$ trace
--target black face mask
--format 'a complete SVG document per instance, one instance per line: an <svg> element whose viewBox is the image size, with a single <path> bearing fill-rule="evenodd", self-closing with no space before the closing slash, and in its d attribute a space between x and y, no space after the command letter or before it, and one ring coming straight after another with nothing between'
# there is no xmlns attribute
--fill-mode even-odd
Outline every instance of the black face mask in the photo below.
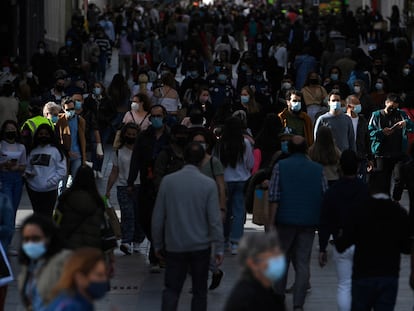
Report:
<svg viewBox="0 0 414 311"><path fill-rule="evenodd" d="M17 135L17 133L13 131L9 131L11 132L5 132L5 134L4 135L7 140L15 140Z"/></svg>
<svg viewBox="0 0 414 311"><path fill-rule="evenodd" d="M176 138L175 139L175 143L179 146L181 147L185 147L187 143L187 139L184 137L178 137Z"/></svg>
<svg viewBox="0 0 414 311"><path fill-rule="evenodd" d="M44 137L39 137L38 140L41 145L45 145L50 143L51 141L52 140L48 137L46 137L42 136Z"/></svg>
<svg viewBox="0 0 414 311"><path fill-rule="evenodd" d="M56 85L55 88L56 91L61 92L64 90L64 86L60 85Z"/></svg>
<svg viewBox="0 0 414 311"><path fill-rule="evenodd" d="M319 80L317 79L309 79L309 83L313 85L315 85L319 84Z"/></svg>
<svg viewBox="0 0 414 311"><path fill-rule="evenodd" d="M131 145L135 143L136 138L132 137L125 137L124 139L126 144L127 144Z"/></svg>

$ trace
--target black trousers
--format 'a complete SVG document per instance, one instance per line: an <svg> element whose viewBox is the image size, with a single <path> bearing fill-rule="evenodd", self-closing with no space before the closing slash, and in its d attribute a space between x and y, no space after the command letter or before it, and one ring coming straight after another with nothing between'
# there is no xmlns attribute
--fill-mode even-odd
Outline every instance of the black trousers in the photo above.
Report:
<svg viewBox="0 0 414 311"><path fill-rule="evenodd" d="M178 253L174 252L166 252L165 288L163 292L162 301L162 311L173 311L177 310L177 306L182 288L189 271L191 269L192 285L192 291L193 295L191 305L191 311L207 311L207 284L211 249L206 249L204 250L189 252L182 252Z"/></svg>
<svg viewBox="0 0 414 311"><path fill-rule="evenodd" d="M400 168L404 160L395 158L385 157L376 157L376 170L382 175L384 191L389 194L392 194L393 199L394 197L395 189L399 188L400 184ZM394 174L394 189L391 193L391 181Z"/></svg>
<svg viewBox="0 0 414 311"><path fill-rule="evenodd" d="M57 198L58 190L54 190L46 192L39 192L33 190L26 184L28 195L31 202L34 213L40 214L46 217L52 218L53 212Z"/></svg>

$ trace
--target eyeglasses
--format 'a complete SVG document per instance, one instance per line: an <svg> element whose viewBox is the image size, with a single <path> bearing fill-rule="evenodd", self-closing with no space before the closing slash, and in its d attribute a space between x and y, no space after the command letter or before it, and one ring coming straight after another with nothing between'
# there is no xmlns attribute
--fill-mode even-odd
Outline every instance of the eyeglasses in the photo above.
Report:
<svg viewBox="0 0 414 311"><path fill-rule="evenodd" d="M44 237L37 235L32 235L34 236L30 236L22 237L22 241L25 242L38 242L42 240L43 240Z"/></svg>

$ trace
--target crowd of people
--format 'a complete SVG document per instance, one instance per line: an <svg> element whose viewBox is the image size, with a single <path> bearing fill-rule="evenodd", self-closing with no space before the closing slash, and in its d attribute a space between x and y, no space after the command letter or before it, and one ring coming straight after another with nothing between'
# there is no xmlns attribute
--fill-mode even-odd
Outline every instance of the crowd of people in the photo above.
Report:
<svg viewBox="0 0 414 311"><path fill-rule="evenodd" d="M208 272L212 274L210 291L218 287L224 274L221 267L224 254L238 255L244 272L227 300L225 310L285 310L285 295L292 292L294 311L303 310L307 291L311 291L310 261L316 230L319 234L319 264L326 266L328 243L332 244L338 279L338 311L393 310L398 292L400 253L410 253L414 208L409 215L399 204L404 189L408 188L411 208L414 203L413 147L414 123L414 74L411 42L407 36L396 5L390 18L390 31L381 15L367 7L356 11L306 12L267 5L238 7L230 3L216 6L140 5L131 0L117 8L88 6L87 17L75 11L63 46L55 53L40 41L29 65L21 64L18 58L4 58L0 75L0 162L1 244L11 254L16 251L9 247L24 185L34 212L21 226L22 241L19 257L22 268L19 284L24 305L31 310L93 310L93 300L103 297L108 290L113 268L116 239L120 239L119 249L126 255L132 254L146 238L151 244L148 256L151 274L165 270L165 287L162 298L162 310L175 310L187 273L192 276L192 310L207 310ZM99 193L95 180L103 178L105 151L113 147L112 167L104 193ZM108 204L114 185L121 214L121 225L119 231ZM264 226L266 233L244 234L246 212L253 213L253 222ZM287 287L287 270L291 262L295 272L294 285ZM108 78L107 68L118 63L118 73ZM0 306L6 297L7 285L0 288Z"/></svg>

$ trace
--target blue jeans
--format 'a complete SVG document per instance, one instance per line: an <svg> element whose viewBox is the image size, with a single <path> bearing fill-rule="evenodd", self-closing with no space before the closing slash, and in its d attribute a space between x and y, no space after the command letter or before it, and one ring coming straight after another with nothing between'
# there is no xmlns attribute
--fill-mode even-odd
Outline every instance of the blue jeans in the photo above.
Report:
<svg viewBox="0 0 414 311"><path fill-rule="evenodd" d="M82 162L82 158L80 156L76 158L70 158L70 171L69 175L72 175L72 179L73 178L75 177L78 170L81 166Z"/></svg>
<svg viewBox="0 0 414 311"><path fill-rule="evenodd" d="M230 240L230 242L234 243L238 243L243 235L244 231L245 215L245 210L244 193L245 181L241 182L227 182L227 210L226 219L224 225L224 236L226 241Z"/></svg>
<svg viewBox="0 0 414 311"><path fill-rule="evenodd" d="M371 278L354 279L352 282L352 311L364 311L373 309L375 311L390 311L394 310L398 291L398 277L373 277Z"/></svg>
<svg viewBox="0 0 414 311"><path fill-rule="evenodd" d="M0 172L0 191L6 195L11 201L14 213L14 218L15 216L21 199L23 187L23 180L21 172Z"/></svg>
<svg viewBox="0 0 414 311"><path fill-rule="evenodd" d="M122 239L122 243L141 242L145 239L145 235L139 223L138 218L138 203L137 199L139 190L139 185L135 185L133 194L129 194L127 190L127 186L117 186L117 197L120 208L121 214L121 223Z"/></svg>
<svg viewBox="0 0 414 311"><path fill-rule="evenodd" d="M192 283L192 291L193 295L191 305L191 311L203 311L207 310L207 288L208 272L210 257L210 249L204 250L178 253L174 252L166 252L165 290L163 291L161 311L173 311L177 310L178 303L181 291L189 270L191 271Z"/></svg>

